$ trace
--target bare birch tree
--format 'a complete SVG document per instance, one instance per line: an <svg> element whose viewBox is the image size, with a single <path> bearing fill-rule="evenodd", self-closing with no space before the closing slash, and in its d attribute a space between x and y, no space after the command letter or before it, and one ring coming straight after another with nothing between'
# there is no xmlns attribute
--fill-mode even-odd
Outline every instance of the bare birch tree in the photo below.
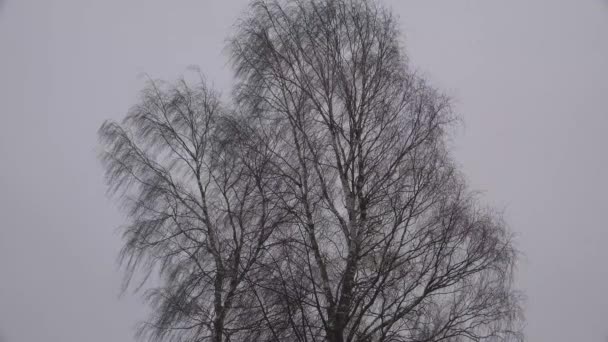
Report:
<svg viewBox="0 0 608 342"><path fill-rule="evenodd" d="M510 233L499 214L479 204L452 162L445 140L455 119L449 100L408 68L396 21L389 11L371 0L254 0L230 41L230 52L238 83L231 106L222 106L217 95L202 82L194 87L183 81L173 84L150 82L138 103L121 123L107 122L99 129L108 184L122 199L130 221L124 230L125 247L122 254L128 281L135 273L160 274L160 280L147 293L154 313L140 331L143 338L154 341L329 341L333 342L468 341L505 341L522 339L520 298L512 283L517 254Z"/></svg>
<svg viewBox="0 0 608 342"><path fill-rule="evenodd" d="M257 120L256 130L273 154L271 172L288 184L284 209L289 212L294 222L275 231L266 275L254 289L265 314L267 330L253 340L308 341L495 341L521 337L516 329L519 316L519 298L511 283L516 254L508 231L499 216L479 205L452 164L445 145L446 130L455 119L447 99L410 71L399 43L399 30L390 12L370 0L324 0L266 1L254 1L232 41L232 58L240 83L236 98L249 117Z"/></svg>
<svg viewBox="0 0 608 342"><path fill-rule="evenodd" d="M184 80L173 85L151 81L142 94L142 99L128 114L122 123L105 122L99 131L105 149L102 156L109 185L122 196L130 221L124 232L125 245L122 255L129 279L134 273L159 271L161 275L160 285L146 292L154 310L152 319L141 328L141 336L151 340L188 341L225 341L245 330L250 322L249 284L244 277L252 270L274 228L281 222L283 214L273 206L268 188L276 187L265 171L266 163L263 150L247 153L248 148L256 148L249 142L243 143L247 133L231 120L220 104L217 95L203 83L191 88Z"/></svg>

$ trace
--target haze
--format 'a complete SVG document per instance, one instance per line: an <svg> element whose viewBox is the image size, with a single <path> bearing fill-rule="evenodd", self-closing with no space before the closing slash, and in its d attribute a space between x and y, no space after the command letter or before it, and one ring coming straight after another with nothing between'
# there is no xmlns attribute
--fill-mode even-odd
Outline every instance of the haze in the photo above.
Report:
<svg viewBox="0 0 608 342"><path fill-rule="evenodd" d="M105 119L120 119L135 101L147 74L154 78L175 79L196 64L223 93L229 94L232 75L222 48L234 22L246 7L247 0L211 1L201 0L151 1L8 0L0 3L0 338L4 342L56 341L67 342L133 341L134 325L145 317L146 306L130 291L119 298L122 276L115 262L121 243L117 228L125 221L118 209L106 196L101 167L96 159L97 129ZM608 228L605 218L608 208L608 152L608 3L601 0L561 1L391 1L385 1L400 18L411 65L454 98L456 108L465 121L453 135L454 154L474 189L482 191L485 201L503 210L524 255L519 270L519 286L527 295L527 335L529 341L605 341L608 335Z"/></svg>

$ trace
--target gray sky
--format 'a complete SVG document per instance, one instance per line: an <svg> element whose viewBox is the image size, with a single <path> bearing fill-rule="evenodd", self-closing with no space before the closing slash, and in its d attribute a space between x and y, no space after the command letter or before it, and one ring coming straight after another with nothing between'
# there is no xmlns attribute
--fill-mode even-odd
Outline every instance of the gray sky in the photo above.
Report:
<svg viewBox="0 0 608 342"><path fill-rule="evenodd" d="M96 130L105 118L120 119L135 101L145 72L156 78L172 79L184 72L188 66L196 64L227 94L232 77L221 48L233 22L245 8L246 0L215 1L197 0L104 0L5 0L0 9L0 335L8 342L56 341L61 342L111 342L133 341L133 326L145 316L145 308L138 298L129 293L118 299L122 276L114 262L121 243L117 228L123 221L115 205L106 198L101 168L96 159ZM415 1L385 0L400 17L412 65L455 99L456 108L466 122L454 137L455 153L473 188L483 191L486 201L503 209L525 255L519 271L519 286L528 294L526 331L530 341L605 341L608 333L608 227L605 216L608 212L608 151L608 2L602 0L556 1Z"/></svg>

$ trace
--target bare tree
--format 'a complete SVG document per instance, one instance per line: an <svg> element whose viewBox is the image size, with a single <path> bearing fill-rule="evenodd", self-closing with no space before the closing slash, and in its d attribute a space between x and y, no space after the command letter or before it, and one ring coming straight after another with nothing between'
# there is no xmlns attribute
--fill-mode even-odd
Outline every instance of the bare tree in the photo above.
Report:
<svg viewBox="0 0 608 342"><path fill-rule="evenodd" d="M202 82L193 88L183 80L174 85L150 81L140 101L122 123L106 122L100 130L108 184L124 201L129 218L122 255L128 280L138 271L161 274L159 285L147 292L155 313L142 328L140 336L156 341L392 341L504 341L522 338L519 328L521 320L519 295L511 283L517 255L510 234L499 214L481 206L452 163L445 139L455 119L448 99L409 69L399 41L399 32L391 12L369 0L255 0L231 40L231 56L238 80L232 109L221 105L217 95Z"/></svg>
<svg viewBox="0 0 608 342"><path fill-rule="evenodd" d="M244 278L250 272L273 230L282 220L282 213L274 208L269 197L275 181L266 177L264 151L259 149L254 153L246 153L248 148L255 149L251 139L244 143L247 132L229 118L220 104L217 95L202 82L196 87L191 87L183 80L174 85L151 81L145 89L140 103L132 109L122 123L105 122L99 131L105 149L102 156L111 190L120 191L131 223L124 230L125 245L122 255L129 281L134 273L142 270L149 274L156 269L162 275L161 285L148 291L147 296L154 308L154 316L141 329L140 334L153 340L188 341L223 341L247 328L251 314L247 296L249 283Z"/></svg>
<svg viewBox="0 0 608 342"><path fill-rule="evenodd" d="M520 316L519 297L511 285L516 254L508 231L498 215L479 206L450 161L445 144L446 130L454 120L447 98L434 90L407 68L394 18L391 13L370 0L330 0L264 1L254 1L249 15L239 22L239 30L232 40L232 58L240 83L236 98L249 118L256 118L255 130L273 154L269 171L286 183L285 209L293 221L275 231L265 267L267 274L255 288L268 330L254 340L315 341L419 341L504 340L521 337L515 326Z"/></svg>

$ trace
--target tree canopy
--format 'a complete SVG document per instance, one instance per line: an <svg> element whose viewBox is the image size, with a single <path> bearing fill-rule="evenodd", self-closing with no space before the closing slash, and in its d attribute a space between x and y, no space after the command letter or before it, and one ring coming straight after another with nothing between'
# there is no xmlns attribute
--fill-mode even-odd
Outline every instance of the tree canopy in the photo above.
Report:
<svg viewBox="0 0 608 342"><path fill-rule="evenodd" d="M152 80L122 122L105 122L100 131L107 182L123 201L129 220L124 232L123 260L129 279L136 271L159 272L161 282L144 287L154 313L139 332L141 337L154 341L500 341L521 339L521 297L512 284L517 255L510 232L497 212L480 204L454 165L445 140L456 118L448 99L409 68L397 24L391 12L372 0L307 0L285 1L256 0L238 24L229 46L237 84L230 102L224 103L204 81L168 83Z"/></svg>

